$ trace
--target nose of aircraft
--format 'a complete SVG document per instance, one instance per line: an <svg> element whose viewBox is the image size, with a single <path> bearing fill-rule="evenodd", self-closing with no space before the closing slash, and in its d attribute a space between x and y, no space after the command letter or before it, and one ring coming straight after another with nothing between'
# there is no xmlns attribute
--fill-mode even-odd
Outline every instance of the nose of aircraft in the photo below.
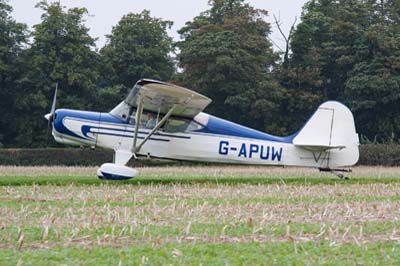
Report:
<svg viewBox="0 0 400 266"><path fill-rule="evenodd" d="M47 113L45 116L44 114L44 118L49 121L51 116L51 113Z"/></svg>
<svg viewBox="0 0 400 266"><path fill-rule="evenodd" d="M54 111L54 113L48 113L44 115L44 117L47 121L51 122L55 122L53 121L56 120L57 115L57 111Z"/></svg>

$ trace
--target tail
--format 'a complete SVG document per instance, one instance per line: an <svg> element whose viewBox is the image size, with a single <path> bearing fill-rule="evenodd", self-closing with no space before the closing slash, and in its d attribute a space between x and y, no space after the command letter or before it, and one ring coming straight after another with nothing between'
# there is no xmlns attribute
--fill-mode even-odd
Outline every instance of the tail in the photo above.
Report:
<svg viewBox="0 0 400 266"><path fill-rule="evenodd" d="M293 144L297 146L313 152L327 152L328 154L327 160L325 160L327 168L333 168L351 166L357 163L359 156L359 140L358 135L356 132L354 120L352 113L346 106L338 102L332 101L328 101L319 106L317 110L305 125L293 139Z"/></svg>

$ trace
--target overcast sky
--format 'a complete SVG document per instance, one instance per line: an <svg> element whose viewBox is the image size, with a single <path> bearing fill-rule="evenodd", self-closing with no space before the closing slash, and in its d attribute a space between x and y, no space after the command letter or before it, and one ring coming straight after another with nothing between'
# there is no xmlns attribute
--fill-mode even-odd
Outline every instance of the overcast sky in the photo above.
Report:
<svg viewBox="0 0 400 266"><path fill-rule="evenodd" d="M105 35L111 32L112 26L116 25L122 16L130 12L139 13L145 9L150 10L152 16L175 22L168 34L176 40L179 40L179 35L175 32L185 25L185 22L190 21L201 12L209 9L208 0L119 0L105 1L83 0L60 0L61 4L69 8L74 7L86 7L91 15L87 17L86 25L90 28L90 36L98 38L97 45L100 49L106 42ZM247 3L249 3L254 7L268 10L270 15L268 21L273 22L273 13L281 19L283 30L287 33L296 17L300 18L301 10L306 0L248 0ZM9 0L9 4L14 8L13 17L19 22L27 23L30 27L36 24L40 23L41 10L34 7L39 0ZM274 26L271 38L275 43L283 49L284 47L284 42L276 27ZM278 50L277 46L273 47Z"/></svg>

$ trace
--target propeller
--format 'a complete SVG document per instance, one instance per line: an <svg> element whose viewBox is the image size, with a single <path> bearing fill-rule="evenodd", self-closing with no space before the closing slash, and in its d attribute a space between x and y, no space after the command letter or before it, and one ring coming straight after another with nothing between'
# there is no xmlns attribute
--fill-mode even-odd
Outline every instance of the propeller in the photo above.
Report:
<svg viewBox="0 0 400 266"><path fill-rule="evenodd" d="M56 83L55 91L54 95L51 109L50 113L47 114L43 117L48 120L48 124L46 138L46 146L48 146L49 142L49 137L51 133L52 129L52 124L54 120L55 111L56 105L57 93L58 87L58 83Z"/></svg>

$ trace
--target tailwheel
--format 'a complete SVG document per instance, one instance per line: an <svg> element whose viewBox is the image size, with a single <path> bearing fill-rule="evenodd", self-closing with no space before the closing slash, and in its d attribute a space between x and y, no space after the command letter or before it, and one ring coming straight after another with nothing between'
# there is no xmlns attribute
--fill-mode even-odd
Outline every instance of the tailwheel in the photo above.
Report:
<svg viewBox="0 0 400 266"><path fill-rule="evenodd" d="M342 173L349 173L353 171L350 169L338 169L324 168L320 168L318 169L322 172L330 172L340 178L338 179L345 180L349 180L349 177Z"/></svg>

